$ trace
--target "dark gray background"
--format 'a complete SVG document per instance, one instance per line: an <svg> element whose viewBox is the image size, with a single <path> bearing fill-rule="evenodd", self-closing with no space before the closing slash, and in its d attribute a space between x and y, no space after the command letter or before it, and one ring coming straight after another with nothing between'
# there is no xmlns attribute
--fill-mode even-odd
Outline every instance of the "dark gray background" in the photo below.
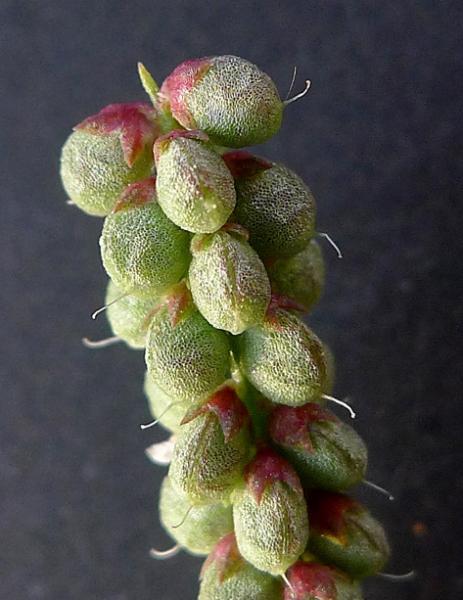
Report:
<svg viewBox="0 0 463 600"><path fill-rule="evenodd" d="M342 262L327 248L329 278L325 298L310 320L319 334L334 348L338 362L337 394L351 396L359 413L357 427L370 445L370 478L391 488L398 498L394 504L370 492L362 494L389 529L395 552L388 570L400 572L416 566L420 575L414 583L394 584L377 579L367 585L367 599L428 600L463 597L463 576L461 556L462 426L460 327L461 239L461 137L461 12L456 1L292 1L241 2L0 0L1 188L1 333L0 478L0 600L134 600L195 598L199 560L183 555L163 564L148 558L149 546L167 547L171 543L159 527L156 506L161 470L150 465L143 455L144 447L165 435L160 431L139 432L138 425L149 417L142 393L143 355L119 346L95 353L80 346L81 335L100 336L108 333L104 316L95 324L89 314L102 303L106 279L99 261L97 240L102 223L66 205L57 170L60 147L74 124L109 103L145 98L136 76L136 60L143 60L161 81L182 59L210 54L236 53L257 63L273 77L284 96L295 64L299 66L298 90L307 76L314 84L307 98L288 109L281 134L260 151L289 165L306 179L319 201L319 229L331 232L346 254ZM414 523L423 522L426 532L419 538L411 531Z"/></svg>

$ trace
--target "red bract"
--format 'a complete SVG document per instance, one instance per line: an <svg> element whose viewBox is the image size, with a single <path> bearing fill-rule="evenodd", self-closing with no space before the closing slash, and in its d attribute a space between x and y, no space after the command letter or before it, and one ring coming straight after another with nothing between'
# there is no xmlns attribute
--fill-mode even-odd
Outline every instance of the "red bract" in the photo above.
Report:
<svg viewBox="0 0 463 600"><path fill-rule="evenodd" d="M189 412L183 420L181 424L185 424L191 421L198 416L205 413L210 412L216 415L220 423L226 443L243 428L247 422L249 417L248 411L240 400L234 388L230 386L224 386L217 391L199 408Z"/></svg>
<svg viewBox="0 0 463 600"><path fill-rule="evenodd" d="M192 306L192 300L191 293L184 281L182 281L174 287L172 291L167 298L167 308L169 313L171 325L174 327L181 321L188 308Z"/></svg>
<svg viewBox="0 0 463 600"><path fill-rule="evenodd" d="M289 463L272 450L268 448L264 448L258 452L253 461L246 467L244 475L247 487L253 495L257 502L259 503L266 488L277 481L281 481L285 483L294 490L302 494L302 487L297 473Z"/></svg>
<svg viewBox="0 0 463 600"><path fill-rule="evenodd" d="M331 535L341 539L345 534L346 525L345 518L347 512L361 510L361 506L354 500L347 495L331 492L317 491L307 493L307 500L309 509L311 528L319 533Z"/></svg>
<svg viewBox="0 0 463 600"><path fill-rule="evenodd" d="M270 302L267 311L267 318L275 323L278 323L278 318L277 314L280 309L285 310L292 310L303 313L305 312L305 307L301 304L290 298L286 296L279 294L272 293Z"/></svg>
<svg viewBox="0 0 463 600"><path fill-rule="evenodd" d="M310 428L313 423L327 421L336 422L337 418L331 413L317 404L313 403L309 403L299 407L279 406L274 409L270 420L269 429L270 435L277 444L294 447L295 446L304 448L309 452L314 452L313 446L310 436Z"/></svg>
<svg viewBox="0 0 463 600"><path fill-rule="evenodd" d="M249 152L242 150L238 150L225 153L221 156L235 179L242 177L250 177L262 171L272 167L273 163L259 157L255 156Z"/></svg>
<svg viewBox="0 0 463 600"><path fill-rule="evenodd" d="M287 577L291 587L286 586L284 592L284 600L336 600L337 596L336 584L333 575L333 570L327 566L316 563L307 563L299 561L288 570Z"/></svg>
<svg viewBox="0 0 463 600"><path fill-rule="evenodd" d="M234 533L233 532L223 537L216 545L208 556L201 569L200 578L202 578L207 569L214 563L218 574L219 581L222 582L226 579L227 575L231 570L235 570L237 563L242 562L243 560L238 550Z"/></svg>
<svg viewBox="0 0 463 600"><path fill-rule="evenodd" d="M184 61L166 78L161 87L160 91L161 107L163 108L167 104L176 120L183 126L187 128L193 128L196 126L192 117L186 106L184 98L186 94L199 82L209 69L212 63L209 57Z"/></svg>
<svg viewBox="0 0 463 600"><path fill-rule="evenodd" d="M75 130L83 130L96 135L106 135L116 132L120 133L120 139L125 161L130 168L147 145L152 145L159 132L158 128L155 122L156 110L148 103L134 102L132 103L125 103L111 104L104 108L98 113L89 117L74 127Z"/></svg>
<svg viewBox="0 0 463 600"><path fill-rule="evenodd" d="M143 205L156 200L155 176L150 178L130 184L121 194L118 199L113 210L114 213Z"/></svg>

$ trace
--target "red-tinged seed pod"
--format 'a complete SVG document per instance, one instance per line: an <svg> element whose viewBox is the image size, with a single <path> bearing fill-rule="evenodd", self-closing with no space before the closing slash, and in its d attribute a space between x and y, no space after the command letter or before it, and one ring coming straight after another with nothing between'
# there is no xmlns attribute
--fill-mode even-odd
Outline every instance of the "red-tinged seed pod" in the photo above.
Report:
<svg viewBox="0 0 463 600"><path fill-rule="evenodd" d="M196 402L208 396L230 376L230 347L228 337L225 332L215 329L208 323L196 308L191 298L191 294L184 284L180 284L167 295L164 304L160 306L152 317L146 340L145 360L149 373L158 386L168 395L174 398L188 402Z"/></svg>
<svg viewBox="0 0 463 600"><path fill-rule="evenodd" d="M189 247L190 239L189 234L174 225L165 215L156 200L155 178L149 178L132 184L124 190L111 213L105 219L100 240L101 255L104 267L111 279L123 292L149 298L158 296L180 280L187 270L190 259Z"/></svg>
<svg viewBox="0 0 463 600"><path fill-rule="evenodd" d="M228 331L236 335L253 326L263 322L270 300L271 293L269 280L264 266L256 252L252 249L241 232L236 233L232 230L222 231L213 234L194 236L191 246L193 257L189 270L189 281L194 301L203 315L214 327Z"/></svg>
<svg viewBox="0 0 463 600"><path fill-rule="evenodd" d="M156 120L157 114L154 108L148 104L147 103L112 104L77 125L63 147L61 157L61 176L64 187L71 201L89 215L104 216L110 213L123 189L129 184L149 176L153 165L153 159L151 150L154 139L160 134Z"/></svg>
<svg viewBox="0 0 463 600"><path fill-rule="evenodd" d="M315 234L316 203L310 190L299 176L285 166L267 161L244 151L225 153L223 157L235 179L237 198L236 207L231 219L245 227L249 231L251 244L262 258L278 259L291 257L303 250Z"/></svg>
<svg viewBox="0 0 463 600"><path fill-rule="evenodd" d="M315 562L309 562L299 561L287 571L287 580L290 585L286 584L284 590L284 600L363 600L360 585L344 573L331 567Z"/></svg>
<svg viewBox="0 0 463 600"><path fill-rule="evenodd" d="M330 492L315 491L307 494L307 501L311 524L311 533L309 541L308 550L324 562L335 566L356 578L362 578L376 574L383 568L388 559L390 551L384 530L380 523L359 503L346 495Z"/></svg>
<svg viewBox="0 0 463 600"><path fill-rule="evenodd" d="M273 292L290 298L302 305L306 311L310 311L319 300L324 289L325 271L323 257L320 246L315 240L311 240L305 249L292 257L266 261L266 265Z"/></svg>
<svg viewBox="0 0 463 600"><path fill-rule="evenodd" d="M309 534L309 528L306 505L299 477L291 465L272 450L266 448L259 451L253 461L245 469L245 485L237 489L233 497L233 511L235 531L239 551L245 559L258 569L276 576L281 575L295 562L305 549Z"/></svg>
<svg viewBox="0 0 463 600"><path fill-rule="evenodd" d="M288 459L298 472L304 487L317 488L335 491L345 490L359 483L364 477L367 464L367 450L365 444L353 428L341 421L331 412L315 403L309 403L299 407L279 406L274 409L269 426L270 436L284 456Z"/></svg>
<svg viewBox="0 0 463 600"><path fill-rule="evenodd" d="M170 479L176 491L186 497L192 506L197 505L228 501L231 493L241 479L244 466L249 458L250 448L249 416L245 407L240 401L234 388L228 384L217 391L201 406L188 412L182 423L182 429L176 442L169 472Z"/></svg>
<svg viewBox="0 0 463 600"><path fill-rule="evenodd" d="M262 143L274 135L280 129L284 105L271 78L250 62L236 56L226 55L189 60L182 63L169 75L163 83L160 91L161 107L168 106L176 120L187 129L200 129L206 132L214 143L234 148Z"/></svg>
<svg viewBox="0 0 463 600"><path fill-rule="evenodd" d="M236 197L233 178L220 155L215 152L208 142L208 138L202 131L192 131L176 130L158 138L154 146L154 154L156 162L158 201L166 215L181 228L194 233L210 233L216 231L224 225L235 207Z"/></svg>
<svg viewBox="0 0 463 600"><path fill-rule="evenodd" d="M279 580L266 573L259 571L243 559L239 552L234 534L231 533L220 540L208 557L203 565L200 578L201 582L198 600L281 600L282 594L282 586Z"/></svg>
<svg viewBox="0 0 463 600"><path fill-rule="evenodd" d="M161 486L159 504L160 520L165 530L184 550L196 555L207 555L221 538L233 530L232 508L230 504L221 503L196 506L191 507L189 499L176 491L169 478L165 477Z"/></svg>
<svg viewBox="0 0 463 600"><path fill-rule="evenodd" d="M326 389L327 367L323 345L316 335L297 317L287 311L277 308L270 310L263 323L247 330L238 337L237 344L240 366L248 379L262 394L274 402L291 406L296 406L311 402L322 402L322 395Z"/></svg>

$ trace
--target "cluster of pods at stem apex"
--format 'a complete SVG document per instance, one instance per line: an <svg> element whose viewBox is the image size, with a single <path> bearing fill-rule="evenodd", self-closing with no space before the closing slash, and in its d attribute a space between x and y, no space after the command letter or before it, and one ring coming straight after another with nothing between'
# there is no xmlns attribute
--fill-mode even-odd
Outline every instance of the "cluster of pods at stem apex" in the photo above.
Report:
<svg viewBox="0 0 463 600"><path fill-rule="evenodd" d="M177 67L159 87L143 65L139 65L139 75L152 103L112 104L77 125L62 149L61 177L70 202L89 214L104 217L100 243L102 261L109 278L105 307L113 337L87 345L101 346L120 341L135 349L145 349L146 371L144 388L154 420L172 433L161 461L157 447L151 451L156 461L170 465L160 490L160 520L176 545L169 551L152 551L156 557L168 557L180 549L199 555L208 555L201 572L199 600L361 600L360 580L378 573L388 560L389 546L382 527L366 508L346 493L365 479L368 452L357 432L325 407L333 385L333 360L329 350L300 317L317 303L324 285L324 260L317 240L315 199L306 184L288 167L251 154L241 148L263 142L278 132L287 101L282 101L272 80L252 63L234 56L218 56L186 61Z"/></svg>

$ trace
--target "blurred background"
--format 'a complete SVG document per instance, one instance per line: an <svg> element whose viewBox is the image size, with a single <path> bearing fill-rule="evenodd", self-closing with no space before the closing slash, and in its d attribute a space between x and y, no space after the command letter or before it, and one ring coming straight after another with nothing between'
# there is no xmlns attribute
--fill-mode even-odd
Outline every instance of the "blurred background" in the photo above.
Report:
<svg viewBox="0 0 463 600"><path fill-rule="evenodd" d="M1 313L0 494L0 598L7 600L194 600L201 561L182 554L163 564L148 558L149 548L171 545L158 523L157 496L163 470L148 463L143 450L167 435L160 430L140 431L139 424L150 419L142 392L143 354L120 346L92 352L81 345L81 336L103 337L109 334L104 315L95 322L89 316L102 302L107 281L99 260L98 239L102 222L66 205L58 173L59 150L74 124L109 103L145 99L135 68L141 59L160 81L183 59L213 54L236 54L252 60L272 76L284 97L295 65L300 69L294 90L299 91L308 77L313 85L307 97L287 109L281 134L258 151L293 168L309 183L319 203L319 230L329 232L343 249L343 261L327 246L328 280L325 296L309 321L319 335L331 345L337 358L337 396L349 396L359 415L355 426L368 442L370 457L369 479L386 486L397 496L394 503L366 489L359 493L388 529L394 552L388 571L400 573L415 568L419 574L412 583L396 584L376 578L366 583L366 600L430 600L463 597L462 526L463 461L461 319L461 188L462 184L461 3L449 1L324 1L206 2L174 0L92 1L0 0L1 187L0 224Z"/></svg>

